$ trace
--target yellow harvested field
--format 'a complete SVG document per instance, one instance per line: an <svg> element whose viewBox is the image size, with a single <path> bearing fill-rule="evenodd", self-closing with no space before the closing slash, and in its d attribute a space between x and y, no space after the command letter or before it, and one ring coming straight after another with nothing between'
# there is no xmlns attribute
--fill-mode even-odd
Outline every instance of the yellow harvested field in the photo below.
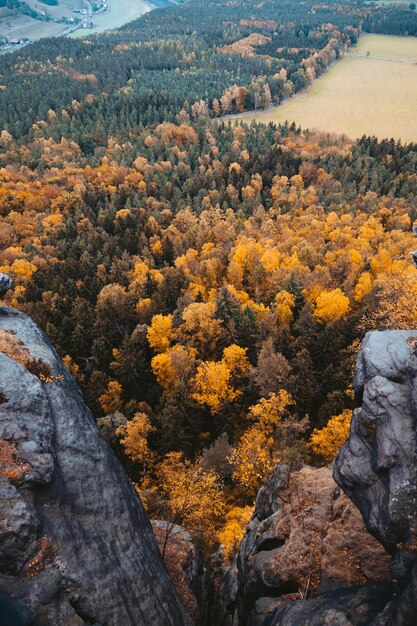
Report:
<svg viewBox="0 0 417 626"><path fill-rule="evenodd" d="M363 35L356 46L342 59L336 63L309 88L305 92L298 94L280 106L272 108L265 112L238 115L239 121L253 121L282 123L286 121L295 122L305 128L338 133L343 133L352 138L360 137L365 134L374 135L380 138L391 137L407 142L417 142L417 38L398 37L379 35Z"/></svg>

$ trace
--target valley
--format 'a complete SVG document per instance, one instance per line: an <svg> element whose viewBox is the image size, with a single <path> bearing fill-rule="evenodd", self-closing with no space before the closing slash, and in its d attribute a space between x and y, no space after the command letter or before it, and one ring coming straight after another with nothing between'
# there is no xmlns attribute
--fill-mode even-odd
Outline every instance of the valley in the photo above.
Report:
<svg viewBox="0 0 417 626"><path fill-rule="evenodd" d="M83 29L77 29L69 35L77 38L118 28L140 17L154 8L152 4L144 0L118 0L109 4L109 10L101 15L94 16L92 20L93 24L93 28Z"/></svg>
<svg viewBox="0 0 417 626"><path fill-rule="evenodd" d="M417 626L417 426L417 242L417 3L357 0L107 0L0 0L0 187L0 626L325 626ZM4 622L4 607L16 614Z"/></svg>
<svg viewBox="0 0 417 626"><path fill-rule="evenodd" d="M417 118L415 114L415 104L417 97L417 38L412 38L370 34L360 36L358 44L321 76L306 90L296 95L279 106L263 111L245 113L240 117L240 121L248 122L254 120L266 123L283 123L288 120L306 128L344 134L352 138L358 138L364 135L374 135L379 138L392 137L407 142L417 141Z"/></svg>
<svg viewBox="0 0 417 626"><path fill-rule="evenodd" d="M0 53L13 51L40 39L48 37L67 36L78 38L118 28L140 17L156 6L145 0L119 0L107 3L108 9L93 13L93 4L84 0L59 0L58 4L52 6L44 4L38 0L28 0L24 14L20 11L14 14L5 10L0 15ZM162 0L157 6L170 3ZM32 14L26 13L32 10ZM5 42L2 47L1 41Z"/></svg>

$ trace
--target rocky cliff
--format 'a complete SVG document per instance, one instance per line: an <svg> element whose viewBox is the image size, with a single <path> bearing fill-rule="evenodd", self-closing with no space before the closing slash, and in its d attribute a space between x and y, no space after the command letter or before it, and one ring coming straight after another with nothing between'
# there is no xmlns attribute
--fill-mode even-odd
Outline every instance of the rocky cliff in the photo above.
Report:
<svg viewBox="0 0 417 626"><path fill-rule="evenodd" d="M45 336L30 318L10 308L0 308L0 590L4 603L11 597L21 616L21 623L51 626L79 626L90 624L111 626L182 625L189 621L176 595L161 558L148 520L139 499L109 447L101 437L78 389Z"/></svg>
<svg viewBox="0 0 417 626"><path fill-rule="evenodd" d="M392 568L393 584L396 592L395 596L375 622L375 626L405 626L417 624L417 389L417 331L386 331L369 333L363 342L357 363L355 375L355 391L359 406L354 413L351 425L350 436L337 457L334 470L335 478L359 509L363 517L367 528L386 548L393 556Z"/></svg>
<svg viewBox="0 0 417 626"><path fill-rule="evenodd" d="M305 468L291 474L287 465L280 465L274 472L258 494L254 513L240 547L237 563L237 591L234 603L229 601L229 611L232 604L235 622L247 626L261 626L276 608L292 606L301 598L346 587L369 583L380 583L385 590L384 582L389 580L389 569L390 557L384 549L366 530L358 510L334 482L330 468Z"/></svg>
<svg viewBox="0 0 417 626"><path fill-rule="evenodd" d="M386 331L369 333L363 342L356 366L355 391L358 408L354 411L349 439L342 448L334 465L334 483L330 469L305 468L290 475L286 466L278 467L258 495L255 511L241 545L236 565L225 572L223 588L220 595L225 624L249 626L417 626L417 331Z"/></svg>

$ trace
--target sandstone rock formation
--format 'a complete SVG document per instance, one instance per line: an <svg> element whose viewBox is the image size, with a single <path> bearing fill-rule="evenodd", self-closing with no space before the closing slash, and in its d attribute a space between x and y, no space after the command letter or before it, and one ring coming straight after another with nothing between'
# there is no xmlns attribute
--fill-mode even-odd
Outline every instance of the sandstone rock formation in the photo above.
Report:
<svg viewBox="0 0 417 626"><path fill-rule="evenodd" d="M392 589L389 583L383 584L371 584L342 589L317 595L307 600L301 600L284 604L271 616L264 621L263 626L376 626L375 620L384 608L387 601L392 595ZM404 626L412 626L415 622L404 622Z"/></svg>
<svg viewBox="0 0 417 626"><path fill-rule="evenodd" d="M207 571L204 565L200 550L194 545L191 535L183 528L170 522L159 520L151 520L152 528L160 550L163 555L170 577L187 612L193 619L196 626L202 626L207 624L209 605L210 586Z"/></svg>
<svg viewBox="0 0 417 626"><path fill-rule="evenodd" d="M181 626L189 622L165 569L148 520L139 500L120 465L99 433L75 383L65 369L45 336L30 318L10 308L0 308L0 591L19 607L22 623L49 626L80 626L87 624L114 626Z"/></svg>
<svg viewBox="0 0 417 626"><path fill-rule="evenodd" d="M417 331L386 331L369 333L363 342L355 373L355 390L360 407L354 412L349 438L337 457L334 470L335 478L360 510L368 529L386 548L394 557L392 568L394 579L397 584L397 596L375 623L379 626L417 624L417 491Z"/></svg>
<svg viewBox="0 0 417 626"><path fill-rule="evenodd" d="M381 542L392 556L390 584L366 585L316 595L310 598L281 606L265 621L264 626L379 626L415 626L417 622L417 457L416 453L417 441L417 331L385 331L369 333L363 341L355 372L355 393L359 407L354 411L349 438L338 455L334 467L334 478L358 507L368 531Z"/></svg>
<svg viewBox="0 0 417 626"><path fill-rule="evenodd" d="M215 625L220 624L223 626L235 626L238 618L236 609L236 605L239 588L238 583L238 572L237 559L238 555L235 555L230 565L225 564L217 568L215 572L216 586L216 602L212 609L211 620L209 623Z"/></svg>
<svg viewBox="0 0 417 626"><path fill-rule="evenodd" d="M240 547L238 559L238 591L236 601L236 611L241 625L256 626L263 624L272 611L285 603L299 599L308 594L328 591L336 588L389 580L390 557L376 540L367 533L359 511L335 484L330 468L317 469L306 467L290 475L288 466L282 465L277 467L266 484L259 492L254 513Z"/></svg>
<svg viewBox="0 0 417 626"><path fill-rule="evenodd" d="M417 408L417 357L415 353L417 346L417 332L407 331L388 331L369 333L363 343L357 363L355 377L355 391L361 405L354 413L348 442L344 445L336 461L334 474L336 480L360 509L369 530L395 555L400 543L409 544L416 540L417 520L417 455L416 446L417 432L416 428Z"/></svg>
<svg viewBox="0 0 417 626"><path fill-rule="evenodd" d="M0 297L2 297L12 286L12 281L8 275L0 273Z"/></svg>

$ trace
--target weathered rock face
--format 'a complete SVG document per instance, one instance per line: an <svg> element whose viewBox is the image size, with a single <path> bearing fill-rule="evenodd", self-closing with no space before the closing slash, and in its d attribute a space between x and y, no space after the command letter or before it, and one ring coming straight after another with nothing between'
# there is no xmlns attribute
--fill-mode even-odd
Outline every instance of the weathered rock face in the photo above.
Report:
<svg viewBox="0 0 417 626"><path fill-rule="evenodd" d="M328 593L320 594L307 600L300 600L285 604L264 622L263 626L377 626L374 621L384 608L387 601L392 595L392 589L388 583L380 583L346 588ZM403 626L407 624L411 626L414 622L405 622Z"/></svg>
<svg viewBox="0 0 417 626"><path fill-rule="evenodd" d="M0 297L2 297L12 286L12 281L9 276L5 275L7 274L0 273Z"/></svg>
<svg viewBox="0 0 417 626"><path fill-rule="evenodd" d="M334 471L335 479L358 507L370 532L381 541L388 551L395 555L400 545L416 542L417 518L417 456L416 452L417 436L417 331L387 331L369 333L363 342L357 364L355 378L355 391L361 406L354 412L349 439L340 452L336 461Z"/></svg>
<svg viewBox="0 0 417 626"><path fill-rule="evenodd" d="M417 623L417 468L416 448L417 444L417 331L387 331L369 333L363 342L356 369L355 380L355 390L360 407L354 412L349 439L342 448L335 462L334 473L335 478L360 510L369 531L395 556L392 565L393 579L398 586L397 596L386 608L375 622L375 626L400 626Z"/></svg>
<svg viewBox="0 0 417 626"><path fill-rule="evenodd" d="M239 588L238 583L238 574L237 559L238 555L235 555L230 565L225 565L216 569L215 573L216 595L216 600L215 604L212 608L211 617L209 623L215 626L220 623L223 626L232 626L237 623L237 617L236 606Z"/></svg>
<svg viewBox="0 0 417 626"><path fill-rule="evenodd" d="M167 574L146 515L136 494L120 465L99 433L78 389L44 335L31 319L10 308L0 309L0 591L19 603L23 624L59 626L81 626L88 623L110 626L183 625L189 622Z"/></svg>
<svg viewBox="0 0 417 626"><path fill-rule="evenodd" d="M299 599L308 593L324 591L345 586L388 580L390 558L381 545L367 533L359 512L335 484L330 468L317 469L306 467L289 475L289 467L281 465L274 472L267 483L259 492L254 513L240 547L238 562L238 578L237 611L240 625L260 626L273 610L285 603Z"/></svg>
<svg viewBox="0 0 417 626"><path fill-rule="evenodd" d="M184 528L166 521L158 520L151 520L152 528L160 550L163 555L170 577L187 612L193 619L196 626L204 626L207 622L209 607L209 597L211 592L207 570L204 565L201 552L194 544L191 536Z"/></svg>

